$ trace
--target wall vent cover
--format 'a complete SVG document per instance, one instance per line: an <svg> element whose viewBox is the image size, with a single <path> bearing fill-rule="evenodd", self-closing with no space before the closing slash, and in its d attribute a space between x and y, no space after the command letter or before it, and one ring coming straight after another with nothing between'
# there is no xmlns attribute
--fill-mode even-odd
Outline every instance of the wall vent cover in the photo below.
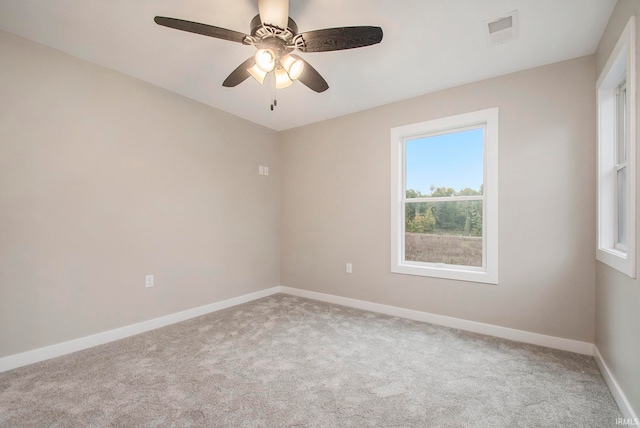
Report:
<svg viewBox="0 0 640 428"><path fill-rule="evenodd" d="M502 44L517 39L518 35L518 11L514 11L499 17L486 21L485 22L486 33L489 45L494 46Z"/></svg>

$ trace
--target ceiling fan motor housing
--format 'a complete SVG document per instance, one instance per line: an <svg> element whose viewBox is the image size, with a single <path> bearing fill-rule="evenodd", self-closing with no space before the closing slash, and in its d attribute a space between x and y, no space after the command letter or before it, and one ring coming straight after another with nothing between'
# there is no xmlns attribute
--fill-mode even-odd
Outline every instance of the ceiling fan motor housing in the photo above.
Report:
<svg viewBox="0 0 640 428"><path fill-rule="evenodd" d="M263 25L260 18L260 15L256 15L252 20L250 24L251 32L251 36L260 39L270 35L277 36L290 42L298 32L298 27L294 20L288 17L288 22L287 29L282 29L278 27L269 25Z"/></svg>

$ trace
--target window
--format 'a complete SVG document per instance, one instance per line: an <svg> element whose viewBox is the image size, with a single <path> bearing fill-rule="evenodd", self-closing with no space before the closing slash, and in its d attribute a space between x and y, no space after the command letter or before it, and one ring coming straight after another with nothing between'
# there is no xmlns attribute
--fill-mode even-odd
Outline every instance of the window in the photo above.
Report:
<svg viewBox="0 0 640 428"><path fill-rule="evenodd" d="M598 124L598 208L597 259L635 279L636 243L636 150L635 99L635 17L631 17L605 66L597 82Z"/></svg>
<svg viewBox="0 0 640 428"><path fill-rule="evenodd" d="M498 109L494 108L395 128L391 132L391 272L498 284L497 258L498 216L497 174L498 146Z"/></svg>

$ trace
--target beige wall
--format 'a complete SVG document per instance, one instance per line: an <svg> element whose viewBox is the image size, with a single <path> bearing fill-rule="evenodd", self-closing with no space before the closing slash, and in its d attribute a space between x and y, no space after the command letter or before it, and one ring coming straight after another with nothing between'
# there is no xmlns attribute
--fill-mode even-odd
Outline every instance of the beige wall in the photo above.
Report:
<svg viewBox="0 0 640 428"><path fill-rule="evenodd" d="M277 133L128 77L0 31L0 277L0 357L80 337L279 285L279 193ZM156 287L144 289L144 274L155 274ZM271 166L270 177L258 175L258 164Z"/></svg>
<svg viewBox="0 0 640 428"><path fill-rule="evenodd" d="M593 55L468 85L283 132L281 151L281 281L283 285L486 323L592 343L594 336L595 239L595 61ZM499 286L437 279L390 273L390 128L496 106L500 108L499 193L500 228L499 233ZM353 263L353 274L344 273L347 261Z"/></svg>
<svg viewBox="0 0 640 428"><path fill-rule="evenodd" d="M595 344L636 414L640 413L640 278L632 279L598 261L596 268L596 331ZM640 0L619 0L616 6L596 52L597 70L599 76L611 52L630 17L640 15ZM640 47L640 29L636 28L636 44ZM640 70L640 54L636 53L636 70ZM640 266L640 251L638 254L637 266ZM640 191L640 181L636 187ZM640 249L640 240L636 245ZM640 84L637 78L636 85ZM640 195L635 196L640 200Z"/></svg>

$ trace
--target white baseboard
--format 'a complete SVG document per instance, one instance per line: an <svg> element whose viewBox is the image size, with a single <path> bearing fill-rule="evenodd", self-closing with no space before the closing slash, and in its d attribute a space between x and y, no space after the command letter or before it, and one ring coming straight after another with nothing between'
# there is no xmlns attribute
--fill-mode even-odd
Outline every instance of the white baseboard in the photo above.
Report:
<svg viewBox="0 0 640 428"><path fill-rule="evenodd" d="M332 295L294 288L281 286L280 291L287 294L355 308L440 325L526 343L588 355L593 355L593 344L574 340L555 337L498 326L413 310Z"/></svg>
<svg viewBox="0 0 640 428"><path fill-rule="evenodd" d="M624 418L636 421L638 420L638 416L635 412L604 360L597 347L594 344L594 351L593 356L603 376L605 381L609 388Z"/></svg>
<svg viewBox="0 0 640 428"><path fill-rule="evenodd" d="M134 324L73 340L33 350L0 358L0 372L11 370L19 367L53 358L110 342L186 320L272 295L281 291L281 286L271 288L210 304Z"/></svg>

